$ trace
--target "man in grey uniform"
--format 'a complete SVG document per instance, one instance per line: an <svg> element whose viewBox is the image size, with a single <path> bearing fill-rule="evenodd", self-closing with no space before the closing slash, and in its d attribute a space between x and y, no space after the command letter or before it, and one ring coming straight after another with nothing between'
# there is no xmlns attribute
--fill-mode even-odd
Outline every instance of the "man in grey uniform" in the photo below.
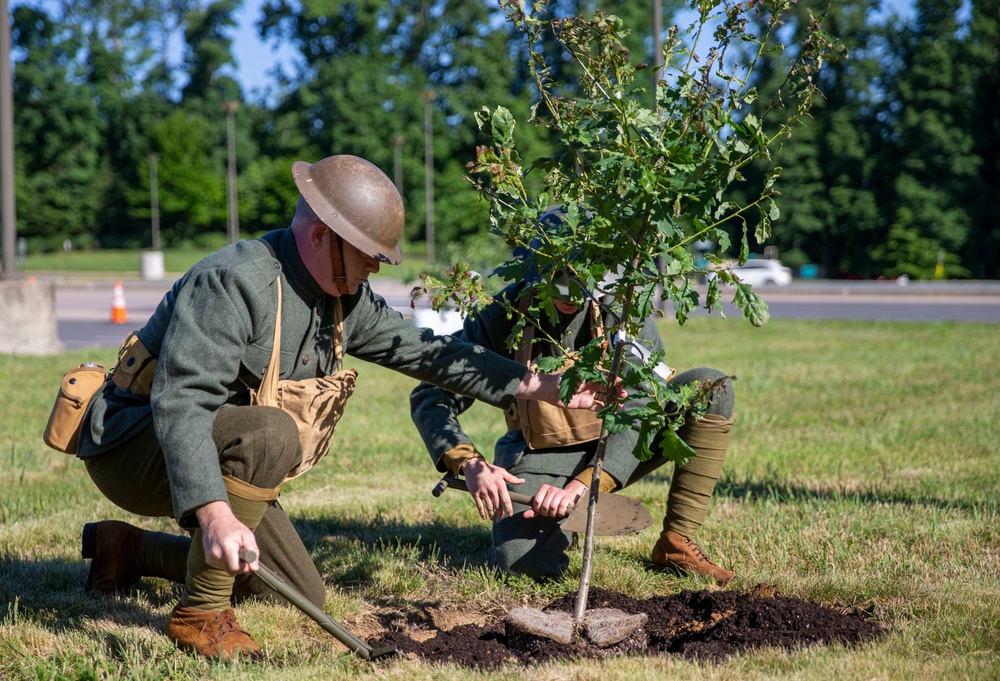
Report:
<svg viewBox="0 0 1000 681"><path fill-rule="evenodd" d="M555 576L566 570L571 536L556 524L591 485L601 423L593 412L575 412L517 399L507 413L508 432L495 443L493 463L486 460L463 431L458 418L475 400L430 383L421 383L411 394L411 415L438 470L464 477L482 518L492 520L492 562L499 570L542 578ZM702 419L689 414L677 434L697 453L687 464L674 470L662 532L650 555L653 564L669 570L707 576L724 585L735 575L710 560L692 538L704 522L716 480L721 472L730 438L734 400L731 383L724 373L705 367L663 377L680 384L712 382L707 413ZM518 315L507 314L510 308L527 311L534 291L530 281L512 284L497 295L508 307L495 301L467 319L457 336L528 365L542 356L562 356L551 341L529 343L530 323L520 347L512 352L506 342ZM574 302L569 288L576 285L566 277L556 284L563 298L553 300L560 317L554 325L545 317L536 338L554 339L571 353L603 334L606 321L594 299L585 295L583 305ZM599 491L612 492L631 485L668 461L662 455L641 463L632 453L638 439L638 427L608 436ZM654 353L664 348L653 320L647 320L637 341ZM534 497L532 507L511 504L507 486Z"/></svg>
<svg viewBox="0 0 1000 681"><path fill-rule="evenodd" d="M110 592L128 587L144 574L184 582L184 595L169 617L166 633L177 645L211 658L259 655L259 648L237 622L230 603L251 595L278 596L250 576L258 564L240 562L240 550L249 548L263 555L277 574L322 608L326 587L277 499L280 485L303 458L295 419L275 406L249 406L249 391L259 387L274 345L279 285L283 292L280 323L280 379L304 379L332 374L342 352L503 408L516 396L558 403L558 380L454 337L437 337L405 320L372 291L366 279L384 263L398 264L402 258L398 244L403 228L403 203L392 182L377 167L362 159L341 154L314 163L296 162L291 170L301 193L291 227L228 246L200 261L175 284L133 340L155 368L137 388L124 389L109 380L93 399L83 426L78 453L99 490L115 504L134 514L173 517L192 537L145 531L115 520L86 525L83 535L83 556L93 559L87 583L88 592ZM573 398L570 408L594 409L600 385L586 385Z"/></svg>

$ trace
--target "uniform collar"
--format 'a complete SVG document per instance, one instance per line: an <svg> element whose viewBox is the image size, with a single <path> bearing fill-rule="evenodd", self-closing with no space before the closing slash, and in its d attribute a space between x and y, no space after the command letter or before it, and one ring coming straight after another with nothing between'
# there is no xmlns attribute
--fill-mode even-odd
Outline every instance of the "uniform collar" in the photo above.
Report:
<svg viewBox="0 0 1000 681"><path fill-rule="evenodd" d="M326 294L307 269L299 253L291 228L286 228L278 233L276 241L272 241L275 251L275 256L281 264L286 280L307 299L317 300L324 298Z"/></svg>

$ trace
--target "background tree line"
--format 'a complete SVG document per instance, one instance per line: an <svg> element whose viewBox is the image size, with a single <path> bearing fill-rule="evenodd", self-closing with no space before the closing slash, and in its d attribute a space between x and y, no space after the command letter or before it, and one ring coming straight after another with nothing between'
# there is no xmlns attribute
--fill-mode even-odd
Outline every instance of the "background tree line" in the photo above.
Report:
<svg viewBox="0 0 1000 681"><path fill-rule="evenodd" d="M426 238L425 141L432 140L433 223L437 258L448 262L485 236L488 207L462 177L481 140L471 113L484 105L504 105L523 121L534 103L524 50L491 0L267 0L255 25L264 40L293 46L299 55L291 77L280 76L272 91L250 98L235 79L231 37L241 0L64 0L17 6L13 13L15 135L18 230L33 250L58 248L67 237L77 246L150 247L150 161L156 159L162 245L220 245L226 241L227 105L234 102L241 232L252 236L288 223L297 194L288 170L295 159L315 160L333 153L352 153L369 159L400 182L407 210L407 240L415 244ZM770 241L789 265L816 264L825 276L932 276L942 263L947 277L998 278L1000 220L993 205L1000 188L1000 0L916 0L914 16L906 22L882 11L883 0L831 0L824 23L850 50L848 58L829 65L821 75L824 99L815 104L810 120L783 142L780 217ZM550 8L561 15L603 11L619 15L632 30L630 48L634 62L654 63L651 3L622 0L558 0ZM780 85L774 81L795 49L766 62L752 75L762 92ZM575 68L553 42L545 56L572 96ZM518 127L522 153L546 154L544 128ZM827 2L801 2L783 31L790 46L812 11ZM686 2L663 0L664 26L669 26ZM170 64L168 40L183 35L182 63ZM759 182L755 168L747 168L747 183Z"/></svg>

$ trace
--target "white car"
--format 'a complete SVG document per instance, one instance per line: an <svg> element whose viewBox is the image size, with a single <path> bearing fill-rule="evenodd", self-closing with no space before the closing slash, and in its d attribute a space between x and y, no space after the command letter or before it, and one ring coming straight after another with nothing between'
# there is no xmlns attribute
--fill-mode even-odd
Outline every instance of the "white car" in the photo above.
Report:
<svg viewBox="0 0 1000 681"><path fill-rule="evenodd" d="M792 283L792 274L791 269L785 266L779 260L753 259L740 266L734 264L729 271L743 282L752 286L771 285L783 286ZM709 279L714 278L717 274L709 273Z"/></svg>

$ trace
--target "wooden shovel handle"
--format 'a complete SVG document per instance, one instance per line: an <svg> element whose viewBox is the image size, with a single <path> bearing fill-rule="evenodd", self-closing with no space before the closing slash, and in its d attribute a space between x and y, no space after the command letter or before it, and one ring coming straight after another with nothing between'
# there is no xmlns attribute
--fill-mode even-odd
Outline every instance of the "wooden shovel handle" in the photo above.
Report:
<svg viewBox="0 0 1000 681"><path fill-rule="evenodd" d="M463 491L470 492L465 481L451 475L446 475L433 487L432 494L436 497L440 497L447 488L451 487ZM533 497L521 493L508 491L509 497L513 502L529 506L532 506Z"/></svg>

